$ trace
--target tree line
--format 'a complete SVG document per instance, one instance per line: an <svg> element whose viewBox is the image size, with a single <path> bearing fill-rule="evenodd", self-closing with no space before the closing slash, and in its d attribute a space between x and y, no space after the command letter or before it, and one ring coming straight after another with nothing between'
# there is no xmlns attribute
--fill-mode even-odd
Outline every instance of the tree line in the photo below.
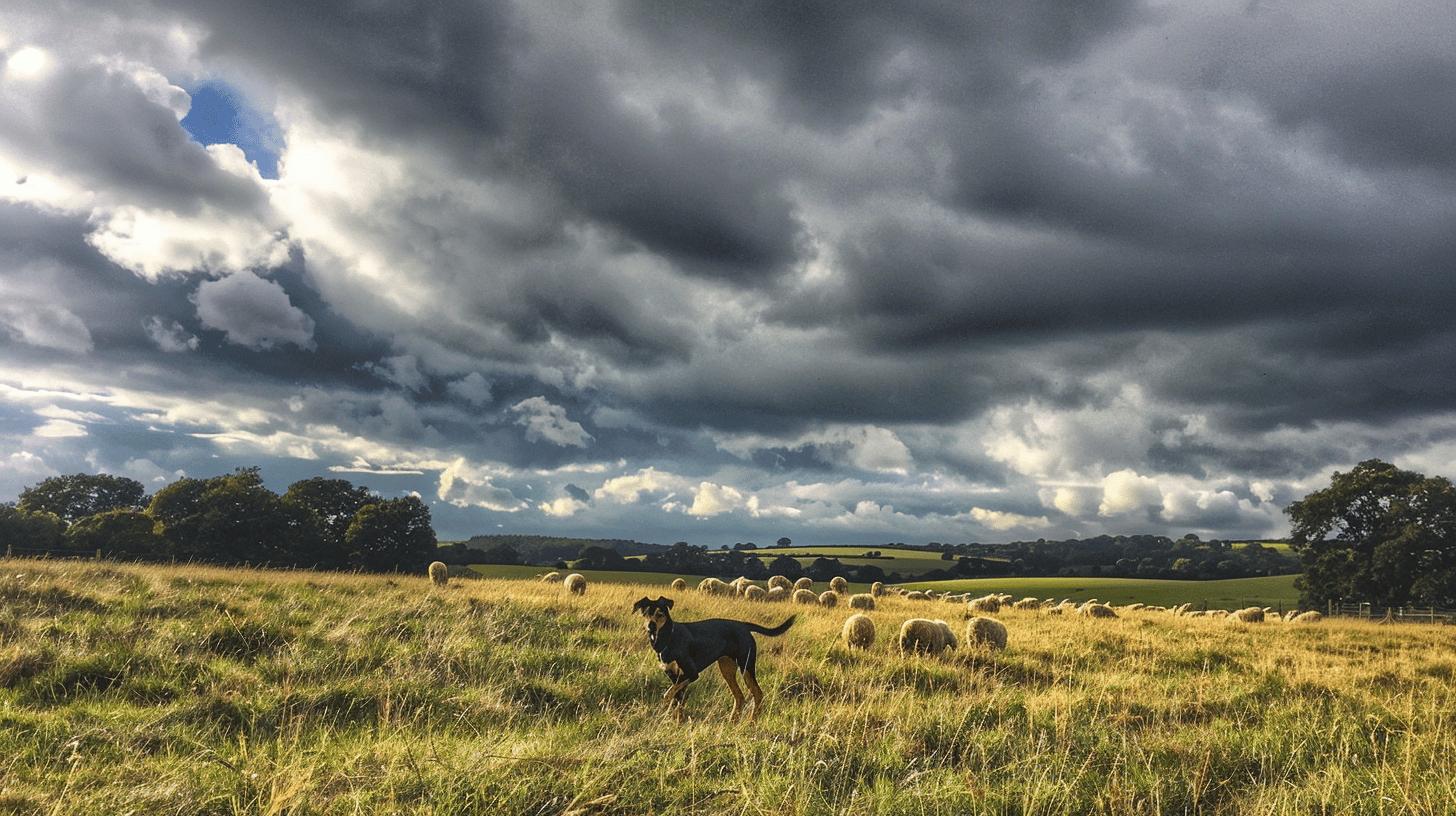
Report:
<svg viewBox="0 0 1456 816"><path fill-rule="evenodd" d="M250 467L212 478L180 478L148 497L142 483L111 474L76 474L52 477L23 489L16 503L0 505L0 544L22 552L99 551L106 557L128 560L184 560L223 564L379 571L420 568L433 557L437 543L428 508L417 496L388 499L346 480L317 477L294 482L281 496L264 486L259 468Z"/></svg>

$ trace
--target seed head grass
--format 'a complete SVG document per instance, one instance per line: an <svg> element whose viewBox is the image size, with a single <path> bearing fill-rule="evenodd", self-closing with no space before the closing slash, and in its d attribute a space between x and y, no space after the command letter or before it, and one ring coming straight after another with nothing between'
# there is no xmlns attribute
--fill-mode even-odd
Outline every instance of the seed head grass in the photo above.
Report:
<svg viewBox="0 0 1456 816"><path fill-rule="evenodd" d="M1456 657L1450 628L1326 619L1315 626L1232 626L1221 620L1134 609L1104 621L1004 607L998 616L1013 635L1005 652L961 647L937 657L900 655L893 636L903 621L929 613L925 603L887 593L869 615L882 635L868 650L846 650L839 635L853 609L765 604L727 595L682 593L672 613L678 621L725 616L775 626L793 609L799 620L783 637L758 639L766 712L758 723L728 722L732 699L715 671L692 685L682 725L658 710L667 684L630 606L656 587L596 583L584 597L536 580L456 580L432 592L427 576L382 576L6 560L0 563L0 812L51 814L657 813L892 814L1447 813L1456 796L1449 770L1456 748ZM937 605L932 613L963 631L961 611Z"/></svg>

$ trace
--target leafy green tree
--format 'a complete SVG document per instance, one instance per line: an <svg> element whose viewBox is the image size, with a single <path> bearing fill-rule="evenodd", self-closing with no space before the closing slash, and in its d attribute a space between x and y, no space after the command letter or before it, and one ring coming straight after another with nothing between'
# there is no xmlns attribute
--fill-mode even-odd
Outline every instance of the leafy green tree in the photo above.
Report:
<svg viewBox="0 0 1456 816"><path fill-rule="evenodd" d="M1456 607L1456 489L1445 477L1429 477L1374 459L1362 462L1347 473L1335 472L1330 487L1310 494L1285 509L1291 520L1291 547L1299 554L1304 571L1298 582L1303 604L1316 605L1339 599L1366 601L1382 605L1423 604Z"/></svg>
<svg viewBox="0 0 1456 816"><path fill-rule="evenodd" d="M315 514L302 507L286 503L263 485L258 468L241 468L231 474L205 479L181 479L157 492L146 512L158 522L171 554L215 562L307 566L330 563L337 557L325 549Z"/></svg>
<svg viewBox="0 0 1456 816"><path fill-rule="evenodd" d="M56 514L42 511L29 511L10 504L0 504L0 545L26 550L52 550L62 547L65 524Z"/></svg>
<svg viewBox="0 0 1456 816"><path fill-rule="evenodd" d="M105 474L83 474L79 473L48 478L23 490L20 494L17 506L25 511L53 513L68 524L90 515L116 509L141 510L146 491L141 483L133 479Z"/></svg>
<svg viewBox="0 0 1456 816"><path fill-rule="evenodd" d="M780 555L772 560L767 567L771 575L782 575L788 578L796 579L804 575L804 568L798 560L788 555Z"/></svg>
<svg viewBox="0 0 1456 816"><path fill-rule="evenodd" d="M628 566L627 559L613 548L590 545L581 550L575 563L576 568L589 569L602 569L617 570Z"/></svg>
<svg viewBox="0 0 1456 816"><path fill-rule="evenodd" d="M507 543L502 542L480 551L476 551L476 561L486 564L519 565L524 563L521 555L514 547Z"/></svg>
<svg viewBox="0 0 1456 816"><path fill-rule="evenodd" d="M282 500L291 506L305 509L314 514L318 521L322 542L319 565L326 567L340 567L347 563L346 533L358 511L366 505L380 500L379 496L362 486L356 486L347 480L316 477L292 483L283 495Z"/></svg>
<svg viewBox="0 0 1456 816"><path fill-rule="evenodd" d="M432 558L437 545L428 507L417 497L409 496L403 498L384 500L366 505L357 512L345 535L351 565L368 570L417 569Z"/></svg>
<svg viewBox="0 0 1456 816"><path fill-rule="evenodd" d="M113 510L88 516L71 525L66 531L65 536L68 546L85 550L100 550L107 557L157 557L165 555L167 551L166 540L155 531L156 523L152 516L133 510Z"/></svg>
<svg viewBox="0 0 1456 816"><path fill-rule="evenodd" d="M776 542L777 546L783 548L787 548L791 546L792 540L788 537L781 537Z"/></svg>

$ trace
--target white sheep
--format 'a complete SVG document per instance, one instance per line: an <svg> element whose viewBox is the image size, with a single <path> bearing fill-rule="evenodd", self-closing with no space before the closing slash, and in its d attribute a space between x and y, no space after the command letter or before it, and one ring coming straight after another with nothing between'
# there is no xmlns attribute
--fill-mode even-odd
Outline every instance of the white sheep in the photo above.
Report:
<svg viewBox="0 0 1456 816"><path fill-rule="evenodd" d="M853 615L846 620L841 631L841 636L846 646L852 649L868 649L873 645L876 633L873 621L869 616L861 613Z"/></svg>
<svg viewBox="0 0 1456 816"><path fill-rule="evenodd" d="M585 594L587 589L587 581L585 577L578 573L572 573L565 578L564 585L565 589L572 594L580 596Z"/></svg>
<svg viewBox="0 0 1456 816"><path fill-rule="evenodd" d="M439 561L435 561L429 564L427 572L432 584L437 587L445 587L449 581L449 570L447 565Z"/></svg>
<svg viewBox="0 0 1456 816"><path fill-rule="evenodd" d="M1003 623L992 618L977 616L968 620L966 628L966 640L969 645L981 645L989 647L991 651L1004 650L1007 644L1007 629Z"/></svg>
<svg viewBox="0 0 1456 816"><path fill-rule="evenodd" d="M915 618L904 621L900 630L898 642L901 653L914 653L937 654L947 649L954 649L957 645L955 636L946 621Z"/></svg>

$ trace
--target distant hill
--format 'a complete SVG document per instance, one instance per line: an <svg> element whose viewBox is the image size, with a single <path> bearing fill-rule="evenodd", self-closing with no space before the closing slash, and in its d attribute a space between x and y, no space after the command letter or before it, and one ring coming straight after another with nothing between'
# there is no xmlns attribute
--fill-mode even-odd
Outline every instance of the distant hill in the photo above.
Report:
<svg viewBox="0 0 1456 816"><path fill-rule="evenodd" d="M475 550L487 550L503 545L511 547L520 555L523 562L529 564L551 564L559 561L576 559L584 547L594 546L612 549L624 556L649 554L666 550L667 546L624 539L601 539L561 537L525 534L493 534L474 536L462 543L464 547Z"/></svg>

